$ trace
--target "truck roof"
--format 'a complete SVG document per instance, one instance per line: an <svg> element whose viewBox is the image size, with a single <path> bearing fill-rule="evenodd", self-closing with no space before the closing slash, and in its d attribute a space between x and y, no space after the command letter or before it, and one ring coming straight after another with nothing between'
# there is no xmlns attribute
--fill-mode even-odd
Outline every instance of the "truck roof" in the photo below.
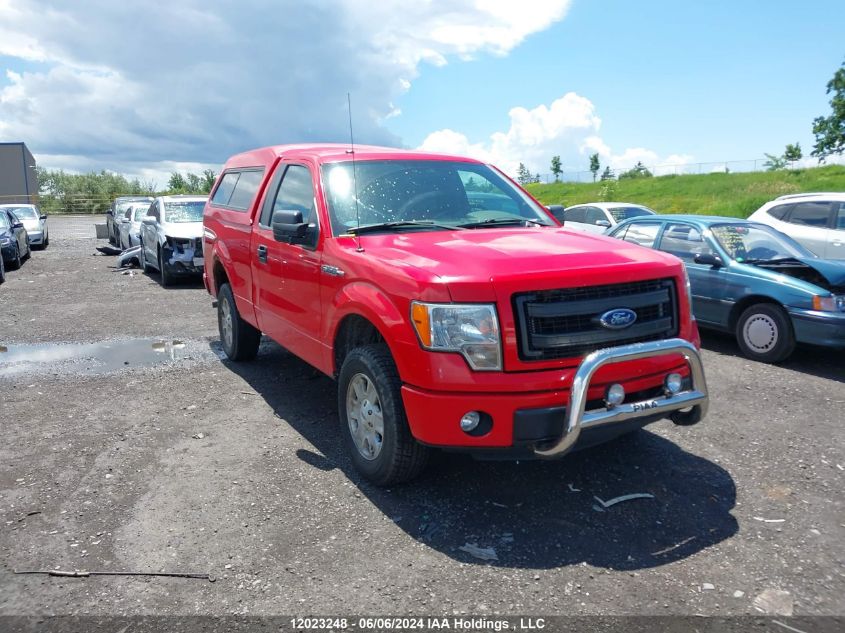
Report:
<svg viewBox="0 0 845 633"><path fill-rule="evenodd" d="M271 146L247 151L233 156L227 162L225 167L243 167L270 164L280 157L293 158L307 158L319 163L326 163L351 159L350 144L328 143L319 144L292 144ZM354 150L355 160L366 160L389 159L393 160L410 159L461 161L475 163L482 162L468 157L415 150L356 144Z"/></svg>

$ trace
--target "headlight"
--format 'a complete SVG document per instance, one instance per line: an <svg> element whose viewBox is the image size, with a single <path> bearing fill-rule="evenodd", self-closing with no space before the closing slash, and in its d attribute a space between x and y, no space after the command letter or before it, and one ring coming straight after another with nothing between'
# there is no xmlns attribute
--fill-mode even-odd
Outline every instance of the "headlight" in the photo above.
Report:
<svg viewBox="0 0 845 633"><path fill-rule="evenodd" d="M818 311L833 312L845 312L845 295L835 296L837 295L825 296L821 296L817 295L813 297L813 309Z"/></svg>
<svg viewBox="0 0 845 633"><path fill-rule="evenodd" d="M4 245L3 246L7 245L11 243L11 240L12 239L3 237L4 238L0 238L0 245Z"/></svg>
<svg viewBox="0 0 845 633"><path fill-rule="evenodd" d="M411 319L422 347L426 350L462 353L472 369L479 371L491 371L500 370L502 366L502 359L499 324L495 304L434 304L413 301L411 307Z"/></svg>

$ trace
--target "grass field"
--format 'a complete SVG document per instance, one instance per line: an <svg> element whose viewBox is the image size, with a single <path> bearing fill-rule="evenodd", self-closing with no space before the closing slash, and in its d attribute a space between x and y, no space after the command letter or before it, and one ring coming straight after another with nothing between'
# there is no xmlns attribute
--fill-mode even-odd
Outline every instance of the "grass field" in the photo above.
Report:
<svg viewBox="0 0 845 633"><path fill-rule="evenodd" d="M845 191L845 166L836 165L809 169L746 173L716 173L700 175L676 175L591 183L572 183L530 184L525 188L544 204L562 204L566 206L581 203L605 201L620 201L643 204L663 213L711 214L745 218L766 202L783 194L819 191Z"/></svg>

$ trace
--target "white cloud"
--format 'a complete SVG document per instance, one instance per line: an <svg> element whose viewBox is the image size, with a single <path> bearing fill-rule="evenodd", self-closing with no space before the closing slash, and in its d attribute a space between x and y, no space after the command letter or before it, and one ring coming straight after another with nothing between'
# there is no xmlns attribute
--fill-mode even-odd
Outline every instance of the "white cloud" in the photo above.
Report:
<svg viewBox="0 0 845 633"><path fill-rule="evenodd" d="M516 174L519 163L523 163L532 173L548 174L552 155L560 155L564 172L587 172L590 154L598 153L602 166L610 166L616 173L629 169L639 162L649 167L661 165L683 166L693 161L693 156L674 154L664 158L652 150L640 147L628 148L617 154L599 135L601 120L592 101L571 91L549 105L542 104L530 110L524 107L513 107L509 113L510 125L507 132L494 132L486 143L473 142L460 132L447 129L432 132L424 140L419 149L472 156L495 164L511 175Z"/></svg>
<svg viewBox="0 0 845 633"><path fill-rule="evenodd" d="M386 0L370 3L353 0L329 2L295 0L223 2L205 0L89 1L82 3L0 0L0 54L28 61L27 70L7 74L8 84L0 88L0 140L24 140L37 156L79 157L79 162L136 173L161 161L219 164L234 152L268 144L303 141L339 141L348 139L346 93L351 92L356 141L397 145L401 141L383 127L383 122L399 113L394 103L417 76L421 63L441 64L484 54L505 55L526 38L564 17L571 0L527 0L518 4L505 0Z"/></svg>

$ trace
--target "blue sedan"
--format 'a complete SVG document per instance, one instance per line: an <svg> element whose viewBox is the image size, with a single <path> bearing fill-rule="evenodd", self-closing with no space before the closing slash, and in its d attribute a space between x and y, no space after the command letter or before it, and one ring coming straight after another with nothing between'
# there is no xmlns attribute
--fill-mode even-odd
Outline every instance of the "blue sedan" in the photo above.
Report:
<svg viewBox="0 0 845 633"><path fill-rule="evenodd" d="M689 275L693 300L693 312L700 326L734 333L743 355L764 362L779 362L790 356L797 342L845 349L845 262L820 259L789 237L766 225L725 217L678 215L657 215L627 220L610 229L607 234L619 239L671 253L684 261Z"/></svg>

